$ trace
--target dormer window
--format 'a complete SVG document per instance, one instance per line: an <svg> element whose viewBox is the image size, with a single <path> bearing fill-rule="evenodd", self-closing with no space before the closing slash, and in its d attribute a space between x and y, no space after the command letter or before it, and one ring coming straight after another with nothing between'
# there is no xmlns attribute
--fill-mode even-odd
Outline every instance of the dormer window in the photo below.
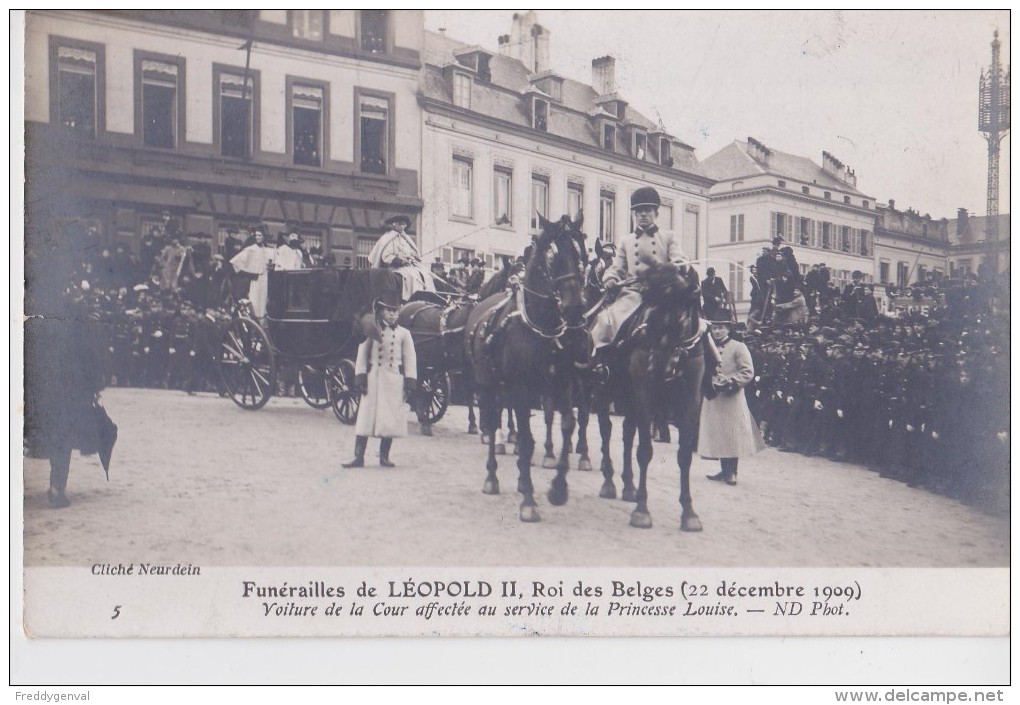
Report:
<svg viewBox="0 0 1020 705"><path fill-rule="evenodd" d="M639 131L635 131L634 136L633 155L639 160L644 160L647 152L647 137L644 132Z"/></svg>
<svg viewBox="0 0 1020 705"><path fill-rule="evenodd" d="M845 204L849 204L851 203L851 199L850 196L844 196L844 200L843 198Z"/></svg>
<svg viewBox="0 0 1020 705"><path fill-rule="evenodd" d="M671 167L674 163L671 154L671 141L667 138L660 138L659 156L661 165Z"/></svg>
<svg viewBox="0 0 1020 705"><path fill-rule="evenodd" d="M828 200L831 200L832 195L831 192L827 191L825 191L824 194L824 198Z"/></svg>
<svg viewBox="0 0 1020 705"><path fill-rule="evenodd" d="M486 83L491 82L492 78L490 66L490 55L479 52L477 62L478 66L477 69L479 80Z"/></svg>
<svg viewBox="0 0 1020 705"><path fill-rule="evenodd" d="M453 101L456 106L467 109L471 109L471 100L472 80L469 75L462 73L454 73L453 78Z"/></svg>
<svg viewBox="0 0 1020 705"><path fill-rule="evenodd" d="M545 132L548 131L549 105L549 101L536 97L533 98L532 123L532 127L537 130Z"/></svg>
<svg viewBox="0 0 1020 705"><path fill-rule="evenodd" d="M558 101L562 101L562 85L563 79L557 75L549 73L533 78L532 82L534 86L547 95L553 100Z"/></svg>
<svg viewBox="0 0 1020 705"><path fill-rule="evenodd" d="M616 152L616 126L607 122L603 124L602 145L608 151Z"/></svg>

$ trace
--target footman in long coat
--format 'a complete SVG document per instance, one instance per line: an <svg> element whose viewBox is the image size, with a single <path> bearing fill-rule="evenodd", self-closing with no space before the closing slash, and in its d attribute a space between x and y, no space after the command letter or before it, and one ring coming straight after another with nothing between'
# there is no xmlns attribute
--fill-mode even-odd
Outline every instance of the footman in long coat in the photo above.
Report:
<svg viewBox="0 0 1020 705"><path fill-rule="evenodd" d="M368 436L380 438L380 466L394 467L389 456L393 438L407 436L407 409L405 401L417 388L417 366L415 350L410 331L398 324L399 306L399 293L394 291L376 300L374 306L376 314L376 330L359 346L355 369L355 382L362 394L355 427L356 437L355 458L343 467L363 467Z"/></svg>
<svg viewBox="0 0 1020 705"><path fill-rule="evenodd" d="M765 447L761 434L749 410L743 389L755 378L751 354L745 344L730 337L733 324L727 314L710 323L710 329L721 357L721 362L713 379L711 390L705 397L701 410L698 444L698 454L705 458L720 459L721 471L708 478L736 485L738 459L756 453Z"/></svg>

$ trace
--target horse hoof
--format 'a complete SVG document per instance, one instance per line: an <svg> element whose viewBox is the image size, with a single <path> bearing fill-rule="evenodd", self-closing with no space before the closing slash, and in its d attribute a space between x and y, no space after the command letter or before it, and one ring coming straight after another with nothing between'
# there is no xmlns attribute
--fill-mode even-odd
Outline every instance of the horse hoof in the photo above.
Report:
<svg viewBox="0 0 1020 705"><path fill-rule="evenodd" d="M548 501L554 506L562 506L566 504L568 500L568 489L566 484L564 481L561 486L554 482L547 494Z"/></svg>
<svg viewBox="0 0 1020 705"><path fill-rule="evenodd" d="M608 480L604 482L604 483L600 491L599 498L615 500L617 496L617 491L615 485L612 481Z"/></svg>
<svg viewBox="0 0 1020 705"><path fill-rule="evenodd" d="M626 502L637 502L637 493L635 487L629 487L625 486L622 493L622 500Z"/></svg>
<svg viewBox="0 0 1020 705"><path fill-rule="evenodd" d="M473 435L477 435L479 431L477 426L475 425L470 425L467 431L468 434Z"/></svg>
<svg viewBox="0 0 1020 705"><path fill-rule="evenodd" d="M589 458L582 455L578 463L578 471L589 472L593 470L593 467Z"/></svg>
<svg viewBox="0 0 1020 705"><path fill-rule="evenodd" d="M486 480L483 486L482 493L489 495L498 495L500 491L499 486L498 480L494 479Z"/></svg>
<svg viewBox="0 0 1020 705"><path fill-rule="evenodd" d="M47 493L49 502L52 507L59 509L69 507L71 503L64 493L61 491L55 491L52 487L49 488Z"/></svg>
<svg viewBox="0 0 1020 705"><path fill-rule="evenodd" d="M647 529L652 527L652 522L650 514L646 512L640 512L636 510L631 514L630 522L630 526L634 528Z"/></svg>
<svg viewBox="0 0 1020 705"><path fill-rule="evenodd" d="M525 523L533 523L541 521L541 518L535 506L533 505L526 505L522 504L520 508L520 520Z"/></svg>
<svg viewBox="0 0 1020 705"><path fill-rule="evenodd" d="M703 529L702 525L698 516L693 514L688 515L682 515L681 522L681 530L685 532L701 532Z"/></svg>
<svg viewBox="0 0 1020 705"><path fill-rule="evenodd" d="M506 455L507 453L505 444L501 443L495 446L495 455Z"/></svg>
<svg viewBox="0 0 1020 705"><path fill-rule="evenodd" d="M543 458L542 467L548 469L553 469L557 467L557 460L555 456L547 455Z"/></svg>
<svg viewBox="0 0 1020 705"><path fill-rule="evenodd" d="M433 436L432 429L430 425L422 425L420 428L420 434L423 436L429 437Z"/></svg>

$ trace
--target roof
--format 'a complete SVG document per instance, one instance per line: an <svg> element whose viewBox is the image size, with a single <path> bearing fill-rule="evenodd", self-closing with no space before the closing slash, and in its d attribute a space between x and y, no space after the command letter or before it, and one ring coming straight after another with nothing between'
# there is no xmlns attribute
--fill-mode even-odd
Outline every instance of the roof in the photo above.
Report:
<svg viewBox="0 0 1020 705"><path fill-rule="evenodd" d="M533 75L524 64L517 60L486 49L472 46L436 32L426 31L424 45L424 65L422 73L422 92L426 98L452 105L452 89L445 67L456 63L455 54L463 54L470 49L483 51L491 57L489 63L491 79L488 83L475 82L470 111L531 129L530 105L522 97L529 92L540 92L532 81L537 77L547 77L552 73L562 79L560 100L551 99L546 133L602 149L599 121L590 115L600 115L599 94L591 86L548 71ZM630 131L640 127L650 133L658 130L658 125L627 104L622 120L616 121L614 115L605 114L619 124L624 132L617 140L615 154L630 156ZM694 175L705 176L691 146L673 138L680 149L672 149L674 167ZM623 97L614 94L613 99L624 101Z"/></svg>
<svg viewBox="0 0 1020 705"><path fill-rule="evenodd" d="M755 159L748 153L748 143L743 141L735 141L703 160L701 164L707 176L718 181L723 181L763 174L773 175L808 184L816 184L821 187L827 187L847 193L865 195L856 188L832 175L810 159L768 148L770 152L767 163Z"/></svg>
<svg viewBox="0 0 1020 705"><path fill-rule="evenodd" d="M961 245L985 242L987 238L986 231L989 221L989 216L971 216L967 217L965 230L960 232L961 228L959 219L950 219L950 243L956 245ZM998 214L999 224L999 242L1005 242L1010 239L1010 213Z"/></svg>

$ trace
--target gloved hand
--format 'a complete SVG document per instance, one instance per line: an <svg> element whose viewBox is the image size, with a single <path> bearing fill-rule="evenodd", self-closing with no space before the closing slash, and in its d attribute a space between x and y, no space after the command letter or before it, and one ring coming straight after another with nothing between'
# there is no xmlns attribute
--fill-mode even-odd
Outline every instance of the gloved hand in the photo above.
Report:
<svg viewBox="0 0 1020 705"><path fill-rule="evenodd" d="M368 392L367 374L360 374L355 377L354 389L363 396L367 396Z"/></svg>
<svg viewBox="0 0 1020 705"><path fill-rule="evenodd" d="M407 262L402 258L398 257L394 257L390 264L391 267L396 268L403 267Z"/></svg>
<svg viewBox="0 0 1020 705"><path fill-rule="evenodd" d="M404 397L407 403L413 404L417 395L418 385L418 381L413 378L405 378L404 383Z"/></svg>

